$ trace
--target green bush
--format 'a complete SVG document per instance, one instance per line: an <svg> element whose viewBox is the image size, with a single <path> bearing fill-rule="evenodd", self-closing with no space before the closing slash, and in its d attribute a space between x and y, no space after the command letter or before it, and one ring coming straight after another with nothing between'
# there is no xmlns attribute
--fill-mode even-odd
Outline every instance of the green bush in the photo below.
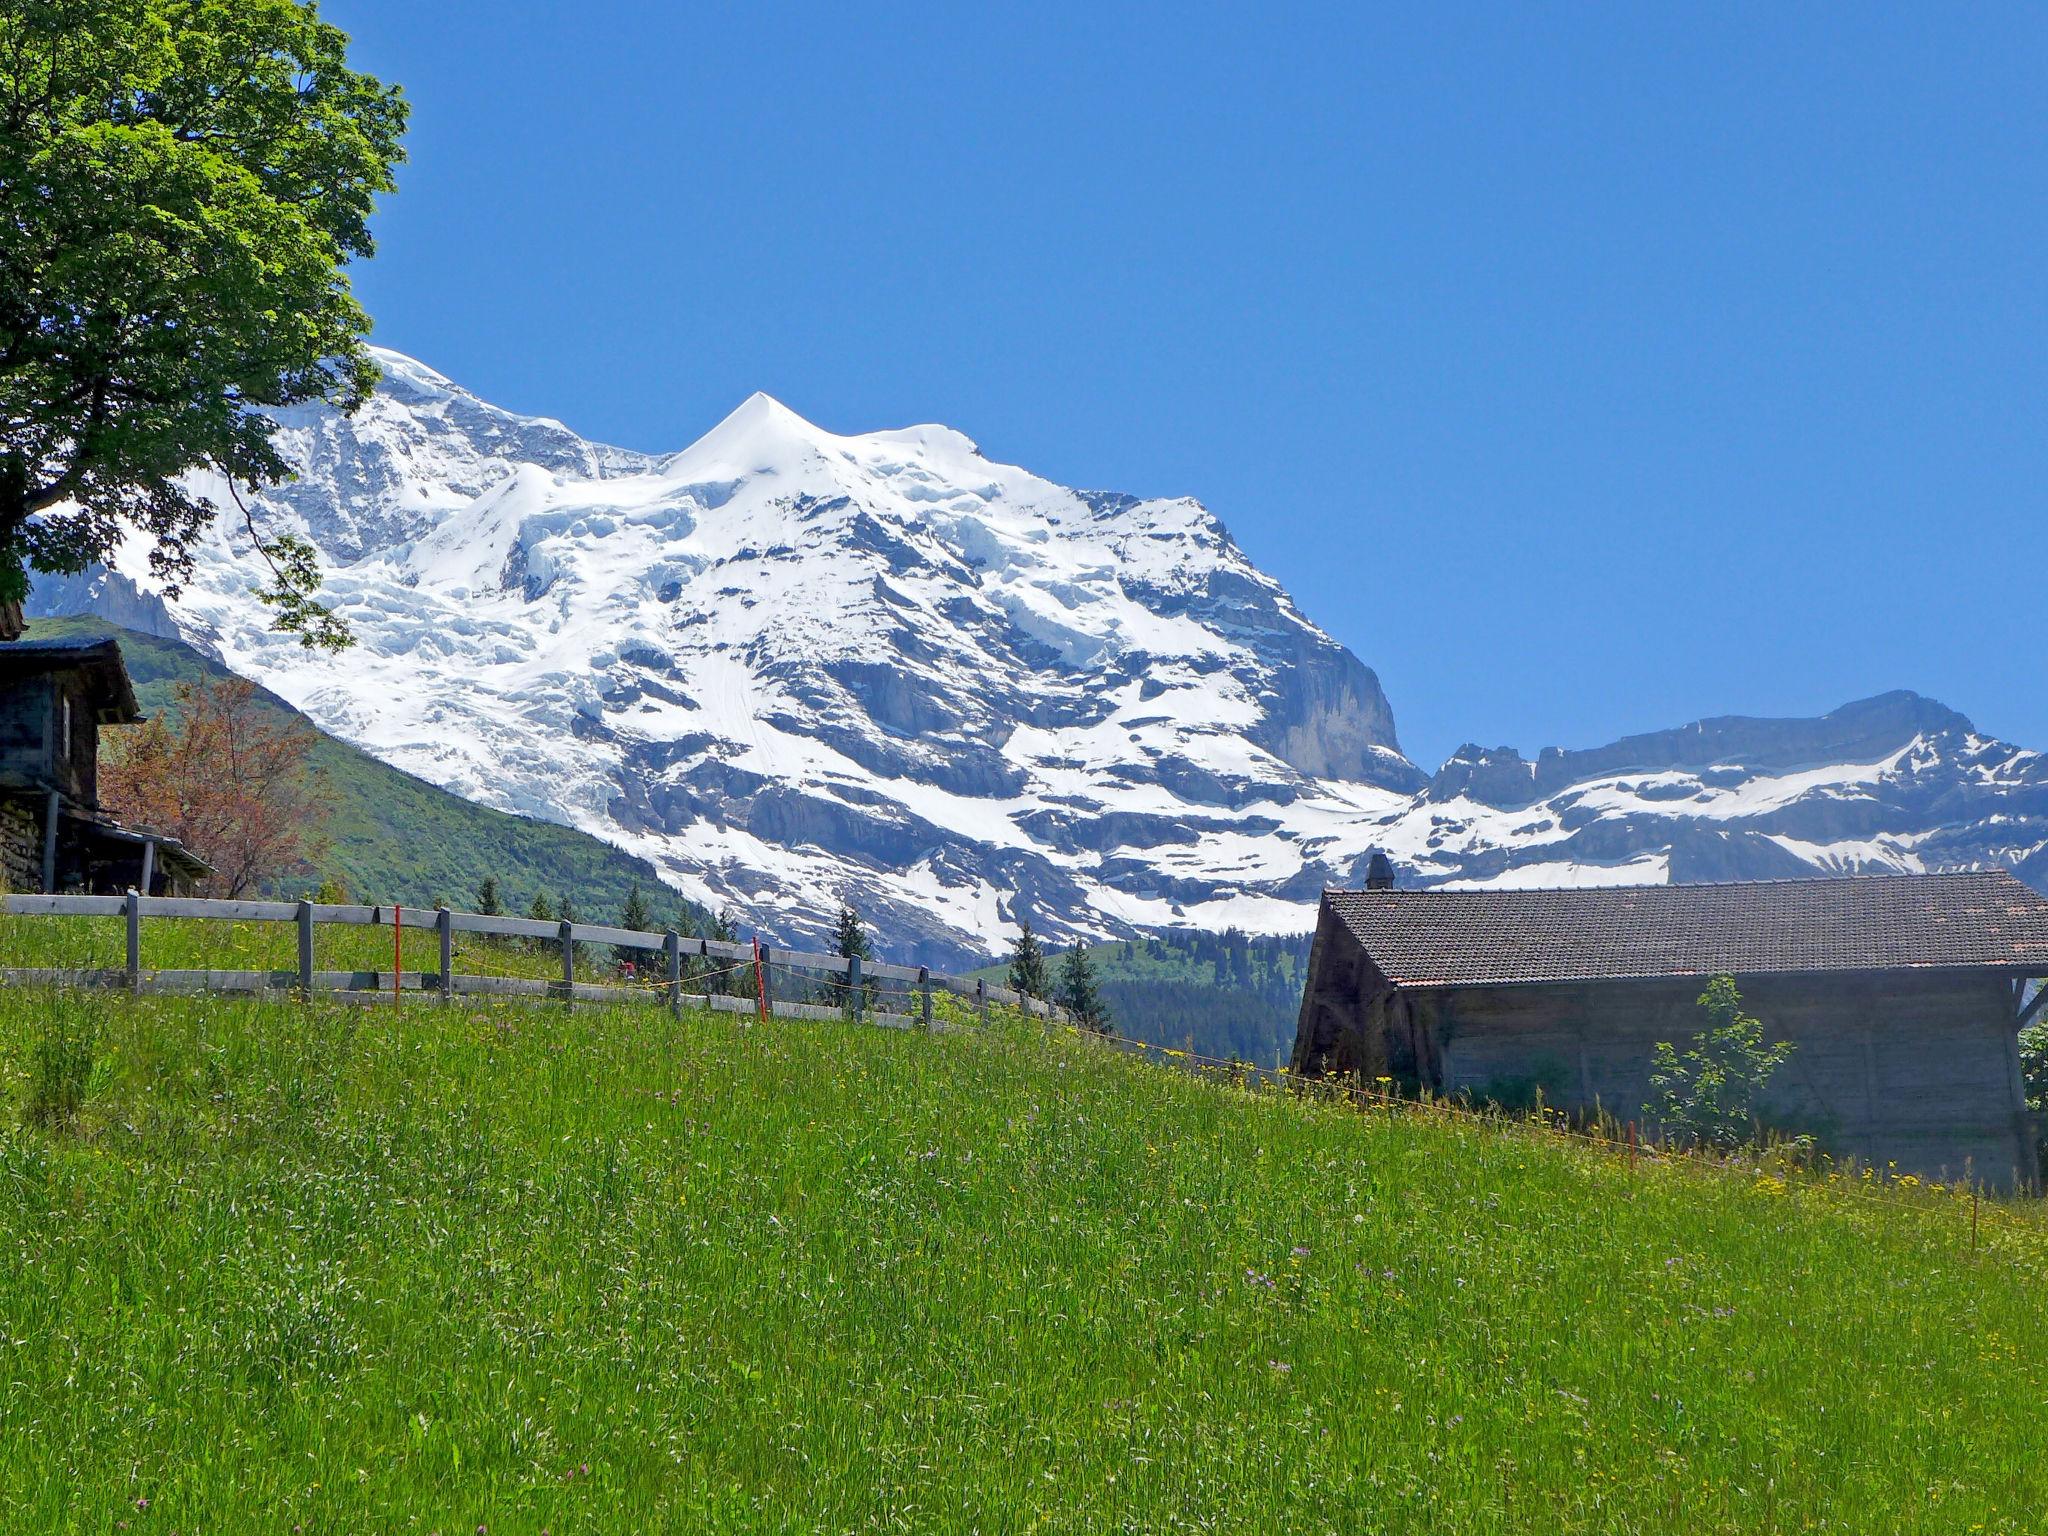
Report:
<svg viewBox="0 0 2048 1536"><path fill-rule="evenodd" d="M1758 1139L1757 1106L1771 1079L1796 1048L1789 1040L1766 1045L1762 1022L1741 1010L1741 997L1732 977L1715 976L1697 1002L1708 1020L1683 1056L1668 1042L1657 1043L1651 1080L1656 1099L1643 1107L1646 1115L1660 1122L1666 1135L1683 1143L1728 1151Z"/></svg>

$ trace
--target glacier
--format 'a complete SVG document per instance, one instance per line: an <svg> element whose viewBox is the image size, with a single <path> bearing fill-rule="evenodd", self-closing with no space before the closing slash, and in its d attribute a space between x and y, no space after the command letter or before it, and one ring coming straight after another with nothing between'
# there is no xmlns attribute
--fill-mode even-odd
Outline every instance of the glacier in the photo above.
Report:
<svg viewBox="0 0 2048 1536"><path fill-rule="evenodd" d="M252 503L265 531L295 530L322 552L329 601L360 639L336 657L270 632L237 522L220 519L200 547L197 576L173 602L126 551L111 570L37 582L31 612L86 612L195 643L385 761L481 803L578 826L648 858L678 891L782 942L816 942L843 900L862 910L891 954L951 964L992 950L1021 915L1058 941L1189 927L1304 932L1324 885L1354 881L1378 848L1415 884L1582 883L2002 864L2048 878L2048 761L1979 734L1963 717L1911 694L1885 695L1815 721L1713 720L1580 753L1463 749L1430 776L1400 752L1392 711L1374 672L1307 618L1198 501L1073 490L985 458L967 436L937 424L842 437L757 393L682 452L659 456L591 443L558 422L496 408L415 359L379 349L383 385L352 418L313 406L279 412L279 446L301 475Z"/></svg>

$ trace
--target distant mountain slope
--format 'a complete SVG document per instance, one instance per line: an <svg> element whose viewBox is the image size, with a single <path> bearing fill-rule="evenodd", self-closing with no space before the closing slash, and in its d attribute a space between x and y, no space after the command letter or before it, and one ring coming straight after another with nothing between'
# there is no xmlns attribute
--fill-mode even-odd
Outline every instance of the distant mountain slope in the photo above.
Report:
<svg viewBox="0 0 2048 1536"><path fill-rule="evenodd" d="M1399 751L1391 712L1374 673L1304 617L1198 502L1071 490L983 457L969 439L940 425L841 437L757 394L683 452L659 458L582 442L559 423L500 411L412 359L381 352L385 383L355 418L309 408L281 413L280 445L302 476L262 499L265 522L302 530L329 564L328 591L363 643L333 659L274 636L225 519L199 550L200 574L174 609L128 576L38 583L35 612L95 611L190 639L280 694L336 735L471 800L574 825L650 858L681 889L801 940L821 937L841 896L859 903L893 950L953 961L981 950L1007 914L1030 910L1048 929L1107 935L1194 922L1290 928L1328 870L1304 861L1300 842L1402 804L1424 777Z"/></svg>
<svg viewBox="0 0 2048 1536"><path fill-rule="evenodd" d="M1088 953L1116 1034L1223 1059L1239 1059L1262 1067L1284 1064L1293 1046L1310 935L1255 936L1233 931L1175 930L1134 940L1095 944ZM999 984L1007 983L1007 961L974 973ZM1062 951L1053 951L1048 962L1056 979Z"/></svg>
<svg viewBox="0 0 2048 1536"><path fill-rule="evenodd" d="M1402 812L1382 823L1377 835L1408 883L1519 886L1773 878L1825 873L1914 872L2002 866L2048 888L2048 756L1984 735L1962 714L1904 690L1850 704L1817 719L1715 718L1585 751L1548 750L1531 762L1510 748L1461 747Z"/></svg>
<svg viewBox="0 0 2048 1536"><path fill-rule="evenodd" d="M661 886L650 864L569 827L495 811L443 791L322 733L312 761L337 792L337 808L330 829L334 845L319 869L339 876L362 900L427 905L436 897L467 907L480 880L495 875L507 910L523 910L535 893L545 892L553 902L567 894L588 918L611 917L636 881L663 922L680 912L694 922L703 914ZM93 618L35 621L31 635L110 634L119 640L145 713L167 709L176 683L225 676L221 665L178 641L126 631ZM266 694L276 708L296 715L289 705Z"/></svg>
<svg viewBox="0 0 2048 1536"><path fill-rule="evenodd" d="M2048 763L1917 694L1889 693L1808 721L1724 717L1580 751L1462 748L1431 778L1402 755L1376 674L1304 616L1199 502L1068 489L991 459L943 425L838 436L757 394L681 453L646 455L587 442L558 422L500 410L415 360L383 352L384 385L353 419L315 408L282 412L280 446L304 472L263 499L264 521L304 532L329 562L328 592L363 642L340 657L317 656L272 633L229 518L204 541L197 580L174 606L132 574L37 580L33 613L87 612L190 641L289 700L335 736L471 801L576 827L647 859L671 885L784 941L821 941L842 898L859 906L890 955L955 966L996 949L1020 912L1056 941L1185 929L1302 933L1324 886L1357 882L1373 849L1388 851L1409 883L1542 885L2007 865L2048 888Z"/></svg>

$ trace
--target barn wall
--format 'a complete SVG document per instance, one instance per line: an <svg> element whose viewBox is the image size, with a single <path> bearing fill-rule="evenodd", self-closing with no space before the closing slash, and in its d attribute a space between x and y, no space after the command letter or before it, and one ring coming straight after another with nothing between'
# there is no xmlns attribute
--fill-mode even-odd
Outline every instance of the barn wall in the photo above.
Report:
<svg viewBox="0 0 2048 1536"><path fill-rule="evenodd" d="M1768 1107L1774 1122L1814 1135L1832 1154L1931 1178L1960 1176L1966 1167L1987 1183L2010 1184L2016 1170L2033 1170L2032 1138L2019 1077L2010 983L2002 977L1947 973L1889 973L1879 977L1754 978L1741 982L1745 1008L1763 1021L1772 1039L1791 1039L1798 1048L1773 1081ZM1442 994L1436 1029L1441 1051L1440 1091L1523 1102L1540 1085L1546 1101L1570 1109L1603 1109L1621 1119L1643 1118L1655 1044L1667 1040L1683 1047L1704 1019L1696 1004L1704 980L1478 989Z"/></svg>
<svg viewBox="0 0 2048 1536"><path fill-rule="evenodd" d="M0 771L23 785L50 781L54 728L52 716L53 685L48 677L34 677L0 690Z"/></svg>
<svg viewBox="0 0 2048 1536"><path fill-rule="evenodd" d="M1388 1070L1387 1044L1389 987L1347 926L1330 911L1326 902L1319 917L1290 1066L1293 1071L1310 1075L1336 1073L1371 1078Z"/></svg>

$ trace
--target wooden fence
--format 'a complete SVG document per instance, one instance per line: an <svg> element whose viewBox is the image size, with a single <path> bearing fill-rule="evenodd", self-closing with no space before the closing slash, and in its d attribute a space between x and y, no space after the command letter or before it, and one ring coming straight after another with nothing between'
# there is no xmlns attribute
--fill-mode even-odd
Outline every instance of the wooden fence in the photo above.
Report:
<svg viewBox="0 0 2048 1536"><path fill-rule="evenodd" d="M126 932L125 966L116 968L0 968L0 982L17 985L101 986L139 992L327 993L358 1001L401 1000L409 992L446 1002L465 996L526 997L572 1002L655 1001L680 1011L686 998L713 1009L813 1019L849 1017L891 1027L933 1027L933 993L945 991L971 1004L983 1019L992 1003L1060 1023L1066 1014L1043 1001L980 980L913 967L764 945L686 937L675 931L635 931L606 925L386 906L139 896L133 891L121 896L10 895L0 899L0 912L14 916L122 918ZM142 964L142 926L150 918L288 924L297 929L297 967L289 970L145 969ZM560 946L560 980L457 972L453 937L458 933L542 941ZM391 970L316 970L314 934L322 926L390 928L394 938ZM651 980L588 982L576 978L577 945L601 945L660 957L660 969ZM406 933L430 932L438 939L438 967L408 971L401 962ZM836 1007L776 996L779 981L786 992L815 994L821 987L840 998Z"/></svg>

